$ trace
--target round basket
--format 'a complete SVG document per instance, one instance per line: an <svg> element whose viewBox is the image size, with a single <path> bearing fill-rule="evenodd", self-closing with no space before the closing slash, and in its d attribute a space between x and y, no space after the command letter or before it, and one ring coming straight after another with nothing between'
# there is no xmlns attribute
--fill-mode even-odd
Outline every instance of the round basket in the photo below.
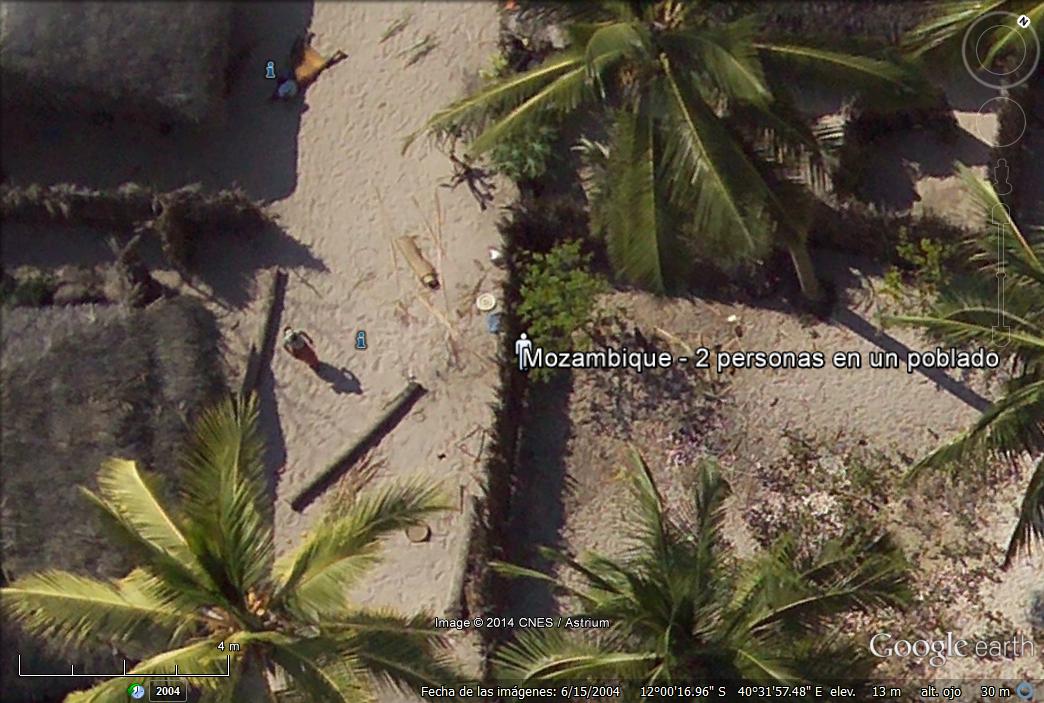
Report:
<svg viewBox="0 0 1044 703"><path fill-rule="evenodd" d="M431 535L431 530L429 526L425 524L420 524L416 525L411 525L405 529L405 533L409 541L415 543L422 543L428 541Z"/></svg>
<svg viewBox="0 0 1044 703"><path fill-rule="evenodd" d="M476 307L482 312L491 312L497 305L497 299L493 294L487 293L483 293L476 298Z"/></svg>

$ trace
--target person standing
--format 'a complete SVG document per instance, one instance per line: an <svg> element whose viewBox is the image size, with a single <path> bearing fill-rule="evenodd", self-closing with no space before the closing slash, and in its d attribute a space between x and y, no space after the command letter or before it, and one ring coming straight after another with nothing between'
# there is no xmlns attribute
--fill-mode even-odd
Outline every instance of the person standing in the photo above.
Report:
<svg viewBox="0 0 1044 703"><path fill-rule="evenodd" d="M320 363L314 348L314 341L307 333L302 330L295 330L290 326L286 326L283 331L283 345L285 350L296 358L306 363L313 371L317 371Z"/></svg>

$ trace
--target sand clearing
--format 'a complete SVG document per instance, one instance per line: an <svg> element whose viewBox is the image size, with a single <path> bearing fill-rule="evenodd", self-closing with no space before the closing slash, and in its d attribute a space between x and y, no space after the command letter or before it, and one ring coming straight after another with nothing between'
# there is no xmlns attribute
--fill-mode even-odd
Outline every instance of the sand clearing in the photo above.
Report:
<svg viewBox="0 0 1044 703"><path fill-rule="evenodd" d="M405 157L400 154L403 138L449 99L455 97L495 50L498 11L494 4L458 3L316 3L312 25L318 49L328 54L340 48L350 55L309 89L299 134L297 189L274 207L286 229L326 265L327 272L291 272L282 323L305 329L315 338L321 360L356 377L362 393L338 391L279 349L274 361L275 398L286 448L286 464L278 487L277 536L280 549L290 547L328 501L321 500L299 515L290 509L287 498L360 436L413 374L430 391L376 449L373 462L380 465L376 479L424 473L443 483L452 502L459 502L461 486L470 491L483 434L474 430L490 425L496 342L474 305L474 290L497 290L497 271L488 262L486 248L498 240L495 209L482 212L466 188L439 188L451 170L447 158L421 141ZM431 540L417 545L398 535L389 547L388 561L358 594L362 603L443 614L451 605L465 545L466 514L454 510L433 520ZM442 288L430 291L417 280L401 254L393 254L392 243L400 235L413 235L422 253L436 268ZM366 331L367 350L354 349L358 330ZM402 29L382 43L384 33L408 18Z"/></svg>

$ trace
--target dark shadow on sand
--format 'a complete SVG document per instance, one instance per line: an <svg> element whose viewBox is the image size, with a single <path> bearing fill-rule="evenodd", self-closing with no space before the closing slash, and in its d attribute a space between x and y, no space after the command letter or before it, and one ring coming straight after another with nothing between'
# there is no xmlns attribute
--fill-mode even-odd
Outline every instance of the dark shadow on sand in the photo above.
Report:
<svg viewBox="0 0 1044 703"><path fill-rule="evenodd" d="M325 272L329 270L323 261L314 255L310 248L287 233L278 223L273 221L260 231L245 237L230 237L224 240L211 239L199 241L191 273L193 278L205 283L218 299L236 308L248 306L252 296L252 283L255 272L274 267L289 270L307 269L312 271Z"/></svg>
<svg viewBox="0 0 1044 703"><path fill-rule="evenodd" d="M275 390L276 384L270 363L266 363L262 368L258 386L259 416L259 430L265 444L264 460L268 482L269 495L275 500L278 483L287 461L287 447L279 413L278 400Z"/></svg>
<svg viewBox="0 0 1044 703"><path fill-rule="evenodd" d="M268 100L275 81L265 80L265 64L271 59L283 71L295 37L308 31L313 12L313 2L264 3L235 5L227 74L224 118L197 127L177 125L166 128L119 119L93 121L89 116L24 113L16 106L5 105L3 133L5 174L14 182L50 184L66 182L98 189L114 187L132 181L166 190L197 182L211 190L240 186L253 200L272 201L288 197L296 187L301 105L272 105Z"/></svg>
<svg viewBox="0 0 1044 703"><path fill-rule="evenodd" d="M286 70L294 38L307 33L312 20L313 2L238 4L234 8L224 118L207 125L165 127L122 120L93 120L86 116L28 113L5 102L2 124L4 175L17 185L69 183L94 189L109 189L132 181L164 192L198 182L207 191L240 187L251 199L266 203L288 197L297 186L298 136L303 103L278 104L268 101L275 82L265 78L265 63L274 61L279 71ZM271 266L326 271L324 264L275 222L248 236L198 240L189 285L227 307L240 308L249 303L254 272ZM73 264L107 262L105 239L110 233L48 227L5 227L2 241L5 266L32 265L44 268ZM147 243L142 252L149 266L168 268L155 242ZM98 242L82 242L82 238L96 237Z"/></svg>
<svg viewBox="0 0 1044 703"><path fill-rule="evenodd" d="M926 177L945 177L954 174L954 162L959 161L969 166L981 166L990 160L990 146L978 136L959 128L953 140L945 140L925 129L893 133L879 139L873 144L869 160L863 167L867 170L858 194L861 200L892 211L907 211L920 199L916 189L916 180Z"/></svg>
<svg viewBox="0 0 1044 703"><path fill-rule="evenodd" d="M551 570L551 562L538 553L539 547L561 548L561 530L565 522L564 496L570 489L566 460L572 429L570 414L570 398L573 386L572 374L563 372L547 383L533 383L526 403L533 411L525 413L527 420L520 437L516 479L507 520L505 557L506 561L546 573ZM509 607L507 615L523 616L535 613L552 614L556 611L555 601L549 585L532 579L521 578L504 581L508 593L499 599Z"/></svg>
<svg viewBox="0 0 1044 703"><path fill-rule="evenodd" d="M330 385L331 390L338 394L363 394L363 388L358 378L346 367L337 367L325 362L320 362L315 371L316 375Z"/></svg>
<svg viewBox="0 0 1044 703"><path fill-rule="evenodd" d="M894 352L902 359L906 359L912 350L907 346L846 307L838 306L832 314L832 320L858 335L886 352ZM925 369L919 368L915 370L933 381L936 385L976 410L983 413L990 405L990 401L939 369Z"/></svg>

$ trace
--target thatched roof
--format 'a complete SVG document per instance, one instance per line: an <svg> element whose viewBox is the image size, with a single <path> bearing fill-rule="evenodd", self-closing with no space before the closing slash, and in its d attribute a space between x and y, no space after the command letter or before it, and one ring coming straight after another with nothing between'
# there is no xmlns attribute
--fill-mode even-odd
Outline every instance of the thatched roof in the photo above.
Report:
<svg viewBox="0 0 1044 703"><path fill-rule="evenodd" d="M112 455L136 459L153 468L170 485L176 480L176 457L192 414L202 405L220 395L218 336L212 316L199 303L180 297L137 310L108 306L83 306L4 310L3 351L0 363L3 414L0 418L0 476L3 482L1 525L4 575L11 578L44 568L61 568L103 576L124 575L129 567L125 555L102 537L99 521L79 491L81 485L92 487L101 462ZM41 656L38 648L4 624L3 685L6 700L17 701L16 688L32 681L31 688L21 688L29 701L48 700L44 685L76 683L77 679L12 679L15 651L34 657L34 668L52 671L57 662Z"/></svg>
<svg viewBox="0 0 1044 703"><path fill-rule="evenodd" d="M231 29L231 6L218 2L156 2L6 1L0 2L0 59L6 102L29 107L89 113L104 112L140 116L168 122L199 122L219 111Z"/></svg>

